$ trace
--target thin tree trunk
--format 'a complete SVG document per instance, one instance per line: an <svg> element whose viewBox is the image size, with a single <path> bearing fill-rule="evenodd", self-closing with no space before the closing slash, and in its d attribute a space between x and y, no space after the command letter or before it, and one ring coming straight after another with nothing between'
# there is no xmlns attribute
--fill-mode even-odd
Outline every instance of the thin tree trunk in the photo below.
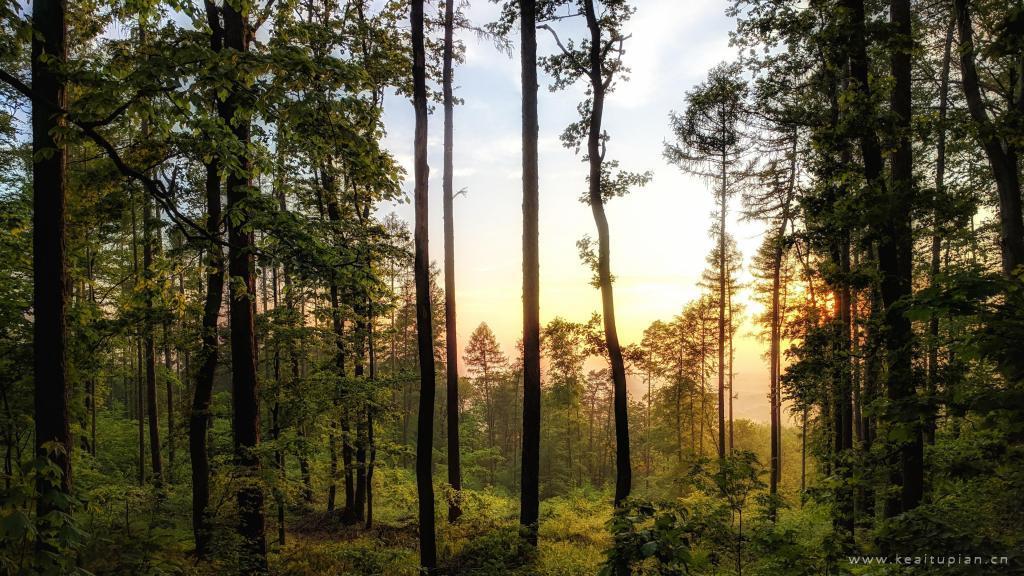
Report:
<svg viewBox="0 0 1024 576"><path fill-rule="evenodd" d="M850 290L848 280L850 272L849 247L849 236L844 230L839 238L834 241L831 256L834 264L838 266L841 277L835 289L833 320L833 385L834 449L835 467L843 471L843 481L836 487L835 524L843 546L852 545L854 521L853 492L849 484L853 474L848 457L852 444L852 399L850 362Z"/></svg>
<svg viewBox="0 0 1024 576"><path fill-rule="evenodd" d="M349 432L347 415L339 415L337 423L333 422L329 423L328 442L330 463L329 472L330 478L328 491L327 512L334 512L336 505L338 466L337 431L340 424L342 434L343 456L345 468L345 491L346 499L343 519L346 523L350 523L349 517L354 500L351 472L351 448L347 438ZM330 302L332 313L332 327L334 334L336 348L334 362L337 373L342 379L345 374L344 325L341 316L337 282L332 279L330 289ZM340 404L340 400L336 394L331 403L337 408Z"/></svg>
<svg viewBox="0 0 1024 576"><path fill-rule="evenodd" d="M374 421L374 404L371 400L366 407L367 435L367 440L369 455L366 473L366 511L365 528L370 529L373 525L373 476L376 459L376 451ZM371 384L375 386L377 373L375 340L374 336L375 326L375 320L372 301L369 307L368 337L368 351L369 377Z"/></svg>
<svg viewBox="0 0 1024 576"><path fill-rule="evenodd" d="M624 362L617 333L612 282L610 268L610 236L601 187L603 154L601 150L602 140L602 122L605 92L605 87L602 69L601 31L593 0L584 0L584 11L590 33L589 72L592 94L592 108L590 117L587 147L589 164L589 202L598 232L598 274L601 291L604 333L611 369L614 388L616 452L616 485L614 502L617 507L629 495L631 486L631 470L627 407L628 403Z"/></svg>
<svg viewBox="0 0 1024 576"><path fill-rule="evenodd" d="M802 415L801 430L801 483L800 485L801 499L802 504L806 490L806 466L807 444L807 409L805 408Z"/></svg>
<svg viewBox="0 0 1024 576"><path fill-rule="evenodd" d="M536 546L539 517L539 471L541 400L539 290L539 221L538 216L539 196L538 147L536 12L536 0L520 0L520 23L522 115L523 241L523 397L520 508L520 524L529 543Z"/></svg>
<svg viewBox="0 0 1024 576"><path fill-rule="evenodd" d="M143 368L144 364L142 338L139 332L136 339L136 377L134 389L135 393L134 403L137 420L138 455L138 483L140 487L145 485L145 426L144 405L145 399L143 391L144 381ZM137 209L135 201L135 194L133 190L130 194L130 202L132 241L133 274L135 281L139 281L140 267L138 253Z"/></svg>
<svg viewBox="0 0 1024 576"><path fill-rule="evenodd" d="M729 371L728 378L729 382L728 387L729 392L728 407L728 451L731 456L734 450L734 429L733 406L735 397L734 390L734 359L735 353L733 339L735 328L733 324L733 313L732 296L733 288L730 281L728 288L727 300L728 312Z"/></svg>
<svg viewBox="0 0 1024 576"><path fill-rule="evenodd" d="M342 462L344 475L345 505L341 520L346 524L353 524L357 521L355 477L353 467L353 450L348 405L340 408L339 422L341 431ZM332 326L336 343L335 366L338 377L343 379L346 374L345 355L344 322L340 305L340 288L337 278L331 277L329 295L330 299ZM341 209L338 200L337 184L332 172L334 162L332 158L328 158L321 167L321 214L325 211L329 220L336 225L341 222ZM330 464L330 481L327 508L329 512L334 512L337 487L336 482L338 468L337 453L337 439L333 423L329 436ZM341 389L333 398L333 406L339 407L347 393L347 389Z"/></svg>
<svg viewBox="0 0 1024 576"><path fill-rule="evenodd" d="M167 434L168 462L166 479L168 483L174 483L174 465L176 453L176 449L174 436L175 432L174 403L175 405L174 379L170 376L174 373L170 348L170 333L169 322L165 321L162 326L163 338L163 350L165 374L164 378L167 410L166 416L167 424Z"/></svg>
<svg viewBox="0 0 1024 576"><path fill-rule="evenodd" d="M219 354L218 320L223 300L224 274L223 250L217 242L211 242L207 248L207 284L202 321L202 340L200 365L197 374L189 425L189 446L192 474L193 531L197 556L201 558L208 556L211 533L211 519L208 514L210 469L207 444L213 383ZM221 222L221 188L219 160L214 156L206 165L206 197L207 209L206 232L212 239L219 239ZM218 8L212 0L206 0L204 4L208 23L211 29L210 43L212 51L220 51L223 39Z"/></svg>
<svg viewBox="0 0 1024 576"><path fill-rule="evenodd" d="M138 466L139 470L138 481L140 487L145 486L145 461L146 457L145 438L145 424L146 420L145 413L145 398L144 355L141 335L136 335L136 381L135 390L136 396L135 401L137 420L138 454Z"/></svg>
<svg viewBox="0 0 1024 576"><path fill-rule="evenodd" d="M770 362L770 457L769 492L772 496L777 495L780 476L779 463L780 451L779 374L780 338L780 302L782 250L783 239L780 235L775 238L776 245L774 251L772 266L772 290L769 363ZM775 521L775 508L771 507L771 520Z"/></svg>
<svg viewBox="0 0 1024 576"><path fill-rule="evenodd" d="M770 495L777 495L778 484L781 479L782 431L781 404L781 352L782 316L780 294L783 287L781 278L783 261L785 254L785 235L790 217L790 207L795 194L797 158L798 135L795 131L792 137L792 146L789 159L790 165L789 180L778 229L776 233L772 265L772 299L771 303L770 366L771 437L770 468ZM776 520L774 507L772 513L772 521Z"/></svg>
<svg viewBox="0 0 1024 576"><path fill-rule="evenodd" d="M163 472L157 402L156 369L154 327L155 303L155 281L153 269L154 249L154 218L151 198L143 197L143 273L146 317L143 324L143 335L145 374L145 391L151 462L154 486L159 490L162 486Z"/></svg>
<svg viewBox="0 0 1024 576"><path fill-rule="evenodd" d="M719 308L717 349L718 355L718 459L724 458L726 437L725 432L725 354L726 289L726 231L727 191L726 156L723 150L721 161L721 169L719 199L719 240L718 244L719 256L719 283L718 304Z"/></svg>
<svg viewBox="0 0 1024 576"><path fill-rule="evenodd" d="M365 417L365 409L355 410L356 426L356 443L355 456L356 460L355 473L355 484L354 499L351 517L354 522L365 522L366 486L366 463L367 453L366 449L367 439ZM355 358L354 374L357 379L362 379L365 373L364 360L366 321L362 319L363 310L358 310L354 335L356 353Z"/></svg>
<svg viewBox="0 0 1024 576"><path fill-rule="evenodd" d="M428 240L428 189L429 167L427 163L427 106L423 0L412 0L410 15L412 31L413 71L413 99L415 114L414 154L415 202L415 255L414 270L416 294L416 321L420 378L421 382L417 426L416 470L419 517L420 562L422 570L429 574L436 573L437 560L432 473L432 461L435 393L435 370L430 290L430 266Z"/></svg>
<svg viewBox="0 0 1024 576"><path fill-rule="evenodd" d="M279 343L275 341L274 346L272 367L275 386L274 395L274 401L271 411L271 430L275 445L275 463L278 469L279 481L281 485L275 487L274 493L277 509L278 533L278 542L280 546L284 546L286 542L285 517L285 506L283 490L283 486L287 481L287 470L285 464L285 455L280 443L281 439L282 413L281 401L282 397L282 378L280 348ZM277 311L279 303L277 264L272 265L272 289L273 309Z"/></svg>
<svg viewBox="0 0 1024 576"><path fill-rule="evenodd" d="M91 454L95 458L97 454L97 400L96 393L97 381L95 375L89 378L88 387L88 407L90 419L89 443ZM87 249L87 278L89 283L88 294L90 304L95 308L97 304L95 288L95 278L94 267L97 256L91 249Z"/></svg>
<svg viewBox="0 0 1024 576"><path fill-rule="evenodd" d="M453 114L454 104L452 90L453 30L454 24L454 0L446 0L444 22L443 74L444 124L443 206L444 218L444 266L446 329L446 363L448 450L448 479L455 496L449 502L448 520L453 523L461 514L459 499L461 479L459 429L458 350L456 323L456 308L454 266L453 178Z"/></svg>
<svg viewBox="0 0 1024 576"><path fill-rule="evenodd" d="M930 285L935 288L941 269L941 256L942 246L941 225L944 223L940 208L945 196L946 138L946 126L948 103L952 45L956 22L955 17L950 20L945 39L940 82L937 134L935 178L935 193L933 214L929 278ZM938 385L938 357L939 315L933 313L929 321L927 376L927 388L929 399L935 399ZM934 410L929 410L926 415L925 430L925 437L928 444L934 444L935 440L937 415Z"/></svg>

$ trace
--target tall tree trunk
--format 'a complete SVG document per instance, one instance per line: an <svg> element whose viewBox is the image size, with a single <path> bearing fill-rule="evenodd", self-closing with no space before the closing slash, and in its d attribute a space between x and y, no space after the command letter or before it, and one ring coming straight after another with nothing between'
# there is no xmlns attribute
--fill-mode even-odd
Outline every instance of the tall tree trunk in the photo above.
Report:
<svg viewBox="0 0 1024 576"><path fill-rule="evenodd" d="M800 482L801 504L804 500L804 495L806 491L806 466L807 444L807 426L808 418L807 409L805 408L802 413L801 430L801 477Z"/></svg>
<svg viewBox="0 0 1024 576"><path fill-rule="evenodd" d="M277 509L278 537L279 545L284 546L286 542L285 517L285 502L283 490L283 485L287 483L287 472L284 452L281 445L282 419L282 407L281 402L283 393L280 348L279 343L275 341L274 346L272 363L273 377L275 386L274 393L274 402L271 409L271 431L275 446L274 460L278 470L278 481L281 485L275 486L274 497ZM272 265L272 298L274 311L278 311L279 299L277 264Z"/></svg>
<svg viewBox="0 0 1024 576"><path fill-rule="evenodd" d="M431 308L428 233L428 189L429 167L427 163L427 108L423 0L412 0L410 14L412 33L413 67L413 100L415 115L414 153L415 203L415 253L414 272L416 295L416 321L419 365L421 382L417 426L416 471L419 517L420 562L422 570L429 574L436 573L437 561L432 470L435 388L435 370Z"/></svg>
<svg viewBox="0 0 1024 576"><path fill-rule="evenodd" d="M848 280L850 272L849 236L844 230L833 242L831 257L841 276L834 287L833 334L832 338L833 388L833 413L834 423L833 454L835 469L842 471L842 481L836 487L834 520L840 545L847 549L852 543L854 522L853 493L849 483L853 475L849 454L852 447L852 399L850 363L850 290Z"/></svg>
<svg viewBox="0 0 1024 576"><path fill-rule="evenodd" d="M457 339L454 258L453 185L453 116L452 72L454 13L454 0L445 0L443 68L444 132L443 188L444 234L444 269L446 324L446 364L448 447L448 480L456 496L449 501L448 521L453 523L461 514L459 499L461 484L459 421L459 403L458 346Z"/></svg>
<svg viewBox="0 0 1024 576"><path fill-rule="evenodd" d="M791 206L796 188L797 150L800 136L794 131L792 138L792 147L789 153L790 170L785 198L783 202L780 220L774 241L772 265L772 287L770 341L769 359L770 363L770 410L771 414L770 484L770 494L776 496L781 473L782 432L780 375L781 377L781 354L782 314L780 296L782 288L782 265L786 253L785 236L791 214ZM775 512L773 507L771 514L774 522Z"/></svg>
<svg viewBox="0 0 1024 576"><path fill-rule="evenodd" d="M734 390L734 360L735 354L733 338L735 331L733 316L733 308L732 299L733 287L730 281L728 288L727 298L728 312L728 328L729 332L727 336L729 344L728 377L728 388L729 392L728 407L728 451L731 456L734 450L734 417L733 406L735 397Z"/></svg>
<svg viewBox="0 0 1024 576"><path fill-rule="evenodd" d="M589 127L587 147L589 166L589 202L598 232L598 274L602 300L604 334L610 362L614 389L614 402L616 449L616 485L614 501L617 507L629 495L631 488L631 470L627 407L628 403L624 362L617 333L612 282L610 268L610 243L608 222L605 213L601 186L602 180L602 120L605 95L605 87L602 69L601 29L596 14L593 0L584 0L584 12L590 34L589 73L593 99Z"/></svg>
<svg viewBox="0 0 1024 576"><path fill-rule="evenodd" d="M911 53L912 49L910 0L892 0L890 10L897 41L891 57L891 65L894 82L891 105L896 117L897 147L892 156L892 185L884 232L881 236L879 247L883 304L886 308L886 337L888 364L888 396L896 412L893 419L908 439L899 443L900 474L893 482L902 486L898 510L905 512L917 506L923 497L923 448L920 412L917 406L912 364L912 333L910 321L903 312L901 301L911 294L913 241L911 227L911 209L913 193L913 167L911 133L912 110L911 75Z"/></svg>
<svg viewBox="0 0 1024 576"><path fill-rule="evenodd" d="M781 272L783 249L783 239L781 234L774 239L776 245L773 252L772 271L772 295L770 315L770 349L769 353L770 373L770 457L769 492L773 497L777 495L780 476L779 462L780 454L780 423L779 398L780 394L779 383L779 369L781 320L780 309ZM773 506L770 510L771 520L775 521L775 509ZM781 227L784 231L785 224Z"/></svg>
<svg viewBox="0 0 1024 576"><path fill-rule="evenodd" d="M973 37L973 30L968 0L953 0L959 34L958 52L960 56L962 85L969 112L977 128L978 137L986 154L996 185L999 198L1000 238L1003 272L1009 277L1018 266L1024 265L1024 218L1022 214L1021 188L1017 146L999 132L989 119L985 104L981 94L979 78L975 61L976 53ZM1017 85L1014 106L1018 112L1024 109L1024 91ZM1017 78L1018 84L1024 83L1024 78Z"/></svg>
<svg viewBox="0 0 1024 576"><path fill-rule="evenodd" d="M145 410L144 406L145 400L144 389L144 364L142 338L141 330L138 331L135 344L136 353L135 360L136 377L134 389L135 394L134 403L137 420L138 458L138 483L140 487L145 485ZM132 237L131 241L132 249L133 276L137 284L140 279L140 265L138 255L137 209L135 201L135 191L130 193L130 216Z"/></svg>
<svg viewBox="0 0 1024 576"><path fill-rule="evenodd" d="M363 522L365 518L366 488L366 439L365 410L355 410L356 421L355 472L355 489L351 517L354 522ZM354 374L356 378L364 378L362 335L365 330L365 322L357 320L355 334L357 343L356 347L355 366Z"/></svg>
<svg viewBox="0 0 1024 576"><path fill-rule="evenodd" d="M143 337L145 372L145 391L150 447L151 466L153 474L153 482L159 491L162 485L163 471L159 430L157 389L156 384L156 369L154 327L155 303L155 281L153 269L155 245L152 200L147 197L143 197L143 261L145 310L146 316L143 325Z"/></svg>
<svg viewBox="0 0 1024 576"><path fill-rule="evenodd" d="M264 506L264 493L259 483L260 463L257 451L260 440L260 413L259 409L255 315L254 238L248 222L249 218L247 202L253 195L250 177L250 158L244 153L237 159L238 169L229 172L226 183L229 245L229 273L233 281L229 305L231 333L233 433L236 464L242 476L242 485L237 494L240 534L242 541L240 570L242 574L263 574L267 572ZM229 3L223 6L224 48L241 54L247 51L250 32L247 16ZM247 146L250 138L249 121L234 117L243 105L242 84L236 79L224 103L225 120L231 122L233 135L241 145Z"/></svg>
<svg viewBox="0 0 1024 576"><path fill-rule="evenodd" d="M175 438L175 393L174 389L175 381L171 376L175 373L173 368L172 357L170 349L170 332L169 321L165 320L162 324L163 344L163 351L165 374L164 378L167 412L166 411L168 463L166 478L168 483L174 483L174 465L176 453Z"/></svg>
<svg viewBox="0 0 1024 576"><path fill-rule="evenodd" d="M66 184L67 156L65 144L53 136L64 124L63 110L66 106L66 82L55 68L66 60L66 3L62 0L35 0L32 5L31 71L32 75L33 226L33 312L35 452L59 470L59 476L40 474L36 480L37 493L43 496L36 499L37 519L45 518L51 512L72 513L65 503L71 486L71 458L72 442L69 423L70 393L67 378L67 323L66 318L68 283L66 264ZM45 549L44 539L38 539L38 548Z"/></svg>
<svg viewBox="0 0 1024 576"><path fill-rule="evenodd" d="M313 497L312 479L307 451L304 414L300 413L296 427L296 432L299 442L299 453L298 458L301 478L303 487L302 492L303 501L307 504L312 504ZM294 329L295 318L303 326L305 321L304 316L296 308L296 300L289 267L286 262L282 268L284 297L290 320ZM297 393L301 378L299 348L296 339L289 339L289 357L291 377L291 385ZM286 212L288 208L283 182L277 192L278 207L281 212ZM281 170L283 175L283 166Z"/></svg>
<svg viewBox="0 0 1024 576"><path fill-rule="evenodd" d="M718 232L719 270L718 305L719 309L717 350L718 356L718 454L719 459L724 458L726 445L725 396L725 341L727 265L726 260L726 231L727 191L726 154L724 149L721 156L721 168L719 198L719 227Z"/></svg>
<svg viewBox="0 0 1024 576"><path fill-rule="evenodd" d="M369 456L366 472L366 508L365 527L368 529L373 527L373 476L376 459L376 451L374 421L374 401L367 404L366 412L367 432L367 441ZM367 343L368 352L369 374L371 385L375 385L377 373L375 339L375 319L372 301L369 308Z"/></svg>
<svg viewBox="0 0 1024 576"><path fill-rule="evenodd" d="M898 147L892 156L892 190L888 190L883 175L883 163L880 144L874 130L876 123L874 111L870 109L871 93L868 77L869 64L866 50L863 0L843 0L851 19L849 30L851 76L859 95L860 142L865 180L879 200L885 203L885 221L881 223L878 246L881 301L884 308L884 345L888 368L886 380L888 397L893 408L889 416L891 423L905 429L908 440L898 444L899 462L894 466L891 482L902 487L899 499L890 499L886 506L888 517L916 506L922 495L922 445L916 407L912 405L915 395L912 377L911 348L912 334L909 321L900 308L899 300L910 293L911 252L910 209L909 201L912 193L912 160L909 130L911 115L910 58L910 20L908 0L892 0L891 16L900 40L892 56L892 71L895 82L892 94L892 108L897 120L895 128L900 131Z"/></svg>
<svg viewBox="0 0 1024 576"><path fill-rule="evenodd" d="M90 441L89 443L92 457L96 457L97 453L97 413L98 409L97 404L96 390L97 382L96 377L94 376L89 379L89 388L88 392L89 398L90 428ZM97 307L97 302L95 288L95 283L94 268L97 255L90 250L87 254L88 261L87 266L87 270L89 285L89 301L93 307Z"/></svg>
<svg viewBox="0 0 1024 576"><path fill-rule="evenodd" d="M930 285L935 288L941 269L941 260L942 240L941 227L944 223L940 207L946 195L945 182L946 152L946 124L947 118L952 45L956 21L954 16L948 26L945 38L940 83L938 114L935 177L935 193L933 214L929 278ZM938 359L939 315L934 312L929 320L927 370L927 389L929 402L935 402L938 384ZM937 414L934 407L927 411L925 425L925 439L930 444L934 444L935 440Z"/></svg>
<svg viewBox="0 0 1024 576"><path fill-rule="evenodd" d="M202 558L208 556L211 533L211 519L208 514L210 469L207 443L213 384L219 353L218 321L223 301L224 273L223 250L215 241L206 246L207 266L206 292L202 320L202 340L200 365L197 374L189 425L189 449L192 469L193 511L192 523L197 555ZM220 239L221 213L221 185L219 160L214 156L206 165L206 179L205 183L207 209L206 232L214 240ZM210 44L214 52L221 50L223 38L218 6L211 0L206 0L204 4L208 23L211 29Z"/></svg>
<svg viewBox="0 0 1024 576"><path fill-rule="evenodd" d="M539 210L538 130L537 91L536 0L520 0L520 21L522 116L523 242L523 396L520 513L520 524L529 543L536 546L539 517L539 470L541 402L539 272Z"/></svg>

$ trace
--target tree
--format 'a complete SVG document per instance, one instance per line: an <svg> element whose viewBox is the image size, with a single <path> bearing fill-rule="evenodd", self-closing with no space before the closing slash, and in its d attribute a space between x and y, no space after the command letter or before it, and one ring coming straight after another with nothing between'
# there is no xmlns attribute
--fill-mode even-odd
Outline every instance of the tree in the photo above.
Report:
<svg viewBox="0 0 1024 576"><path fill-rule="evenodd" d="M725 389L728 395L727 404L724 398L719 401L720 410L724 416L725 431L720 436L727 435L725 452L731 452L733 445L733 383L734 377L733 370L734 350L733 339L739 324L736 318L740 312L741 305L733 302L733 296L740 288L738 279L742 266L742 257L731 234L726 234L725 281L725 326L724 339L715 343L725 365ZM722 308L718 300L719 295L712 292L722 286L720 268L722 260L719 247L715 246L707 256L706 261L709 266L701 277L701 285L708 293L707 297L721 312ZM713 232L717 231L720 222L713 227Z"/></svg>
<svg viewBox="0 0 1024 576"><path fill-rule="evenodd" d="M717 227L719 264L718 277L719 281L718 292L719 319L718 342L724 344L726 333L726 287L729 280L726 267L726 220L729 199L748 175L744 155L749 147L741 127L746 113L745 106L748 88L740 76L740 67L735 64L720 64L709 72L707 80L686 94L687 107L683 115L671 114L671 123L676 142L665 146L665 158L685 171L715 181L718 206L718 223ZM720 344L718 351L718 453L720 458L725 456L725 346Z"/></svg>
<svg viewBox="0 0 1024 576"><path fill-rule="evenodd" d="M33 313L35 318L33 334L34 371L35 454L45 466L55 468L56 474L43 471L36 476L36 516L42 536L38 540L37 550L44 553L56 527L51 525L54 515L70 514L71 469L70 390L68 381L67 352L66 296L68 292L66 237L67 151L61 132L65 127L67 86L59 67L67 60L66 4L59 0L44 0L33 3L31 55L32 90L33 262Z"/></svg>
<svg viewBox="0 0 1024 576"><path fill-rule="evenodd" d="M914 389L911 346L913 336L909 320L905 315L902 299L911 294L912 240L910 225L911 199L913 194L911 145L908 132L910 123L910 34L909 7L897 2L893 2L891 16L902 42L892 56L891 68L895 83L891 103L897 119L896 153L892 156L892 189L887 186L884 178L881 148L876 131L876 114L872 107L869 67L864 29L864 6L861 0L844 0L850 20L847 38L850 62L851 88L855 94L853 113L856 120L850 123L860 141L864 180L871 196L882 208L876 228L881 301L884 311L885 334L884 343L888 365L886 388L891 404L890 421L902 430L897 436L899 462L890 481L902 487L900 500L889 499L886 513L891 516L916 506L923 494L922 443Z"/></svg>
<svg viewBox="0 0 1024 576"><path fill-rule="evenodd" d="M508 367L508 359L502 351L492 331L486 323L481 323L471 335L465 349L464 359L468 373L474 377L474 391L482 395L487 433L488 448L496 450L497 419L498 409L497 402L498 389L504 378L504 373ZM491 458L491 476L493 481L495 461Z"/></svg>
<svg viewBox="0 0 1024 576"><path fill-rule="evenodd" d="M519 0L520 45L522 104L523 244L523 375L522 474L520 500L520 524L529 543L536 547L539 518L539 475L541 408L539 269L539 177L538 162L537 59L536 36L537 9L535 0Z"/></svg>
<svg viewBox="0 0 1024 576"><path fill-rule="evenodd" d="M153 483L159 490L163 482L163 469L159 428L158 405L156 378L155 325L154 321L156 290L156 277L154 271L154 257L156 239L154 237L155 219L150 200L144 197L143 204L143 290L145 302L145 317L142 328L142 337L145 368L145 393ZM144 126L143 131L145 137L146 130Z"/></svg>
<svg viewBox="0 0 1024 576"><path fill-rule="evenodd" d="M618 162L605 160L608 137L602 126L605 98L614 88L616 80L627 71L623 62L624 44L628 38L621 29L634 11L625 0L602 1L600 14L594 0L563 3L577 10L575 16L584 16L588 33L578 46L564 45L554 29L548 24L541 25L554 36L559 52L543 59L544 68L554 77L554 88L564 88L583 78L587 86L587 98L577 107L582 118L568 126L562 135L563 144L578 151L586 144L584 159L588 164L588 191L581 200L590 206L598 233L596 256L587 237L578 243L582 258L591 265L601 292L605 342L614 388L614 408L616 432L616 479L615 504L621 503L630 493L632 478L628 425L628 403L624 362L616 324L610 257L610 232L604 206L609 199L627 194L631 187L647 184L651 175L617 171ZM561 20L555 13L561 2L546 6L543 20Z"/></svg>
<svg viewBox="0 0 1024 576"><path fill-rule="evenodd" d="M914 49L910 0L891 0L890 18L897 35L891 58L891 71L894 81L891 97L891 107L896 116L896 150L892 156L891 177L892 181L891 200L887 203L888 217L880 234L879 249L879 264L882 275L881 287L887 322L886 342L889 356L888 394L898 412L893 418L908 439L899 443L900 457L900 475L895 478L902 487L899 509L905 512L917 506L923 497L924 485L924 461L920 411L917 405L912 362L913 331L900 301L912 294L913 242L911 212L915 192L911 130L912 116L912 83L911 56Z"/></svg>
<svg viewBox="0 0 1024 576"><path fill-rule="evenodd" d="M744 196L744 202L747 207L746 217L766 220L771 227L763 242L760 255L766 256L760 262L765 281L771 282L768 299L769 359L770 418L771 438L769 473L769 489L771 494L776 495L781 474L781 394L780 383L782 350L781 346L783 323L785 319L785 305L782 299L782 294L790 278L784 276L784 265L788 250L786 233L795 216L796 206L799 134L795 128L769 144L776 155L758 176L761 185Z"/></svg>
<svg viewBox="0 0 1024 576"><path fill-rule="evenodd" d="M422 569L430 575L437 569L436 539L434 523L434 498L431 471L434 411L435 381L433 334L431 311L428 239L428 184L429 168L427 164L427 108L423 0L413 0L411 5L413 102L415 113L414 171L415 187L415 260L416 322L420 372L420 393L417 430L416 471L419 506L420 562Z"/></svg>
<svg viewBox="0 0 1024 576"><path fill-rule="evenodd" d="M253 192L251 178L251 160L246 152L236 158L237 168L228 171L226 181L228 236L228 273L231 278L229 305L231 335L233 428L235 461L245 479L237 494L239 517L239 533L243 542L243 556L240 566L241 574L262 574L267 572L263 489L259 483L260 461L257 451L260 443L260 416L258 390L257 349L255 322L255 275L254 234L250 224ZM244 79L238 70L221 110L222 119L228 124L235 139L243 146L249 144L250 128L246 110L248 94L243 90ZM242 58L248 50L252 32L246 11L230 5L223 6L223 50Z"/></svg>
<svg viewBox="0 0 1024 576"><path fill-rule="evenodd" d="M449 504L448 522L456 521L461 514L458 496L461 486L460 453L459 439L458 348L456 325L453 200L453 118L454 102L452 90L452 63L454 51L453 35L455 15L454 0L445 1L443 64L444 145L443 188L445 300L447 412L448 424L448 469L449 483L456 494Z"/></svg>
<svg viewBox="0 0 1024 576"><path fill-rule="evenodd" d="M987 106L981 90L981 81L976 60L978 49L975 44L970 4L967 0L955 0L953 4L959 37L958 49L963 90L978 139L982 145L989 163L999 198L1000 240L1003 274L1012 277L1016 269L1024 263L1024 221L1022 217L1022 207L1018 144L1013 141L1012 115L1024 106L1024 80L1018 72L1008 74L1016 82L1010 85L1007 109L996 117L996 124L989 117L996 112ZM1020 51L1020 8L1014 8L1000 25L1000 31L992 53L1012 55ZM894 19L909 8L895 5ZM900 20L901 29L910 25Z"/></svg>

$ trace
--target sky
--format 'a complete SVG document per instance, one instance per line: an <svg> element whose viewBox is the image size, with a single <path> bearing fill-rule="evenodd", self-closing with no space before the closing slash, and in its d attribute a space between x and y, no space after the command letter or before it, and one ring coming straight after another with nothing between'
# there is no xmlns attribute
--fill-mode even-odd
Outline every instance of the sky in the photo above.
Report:
<svg viewBox="0 0 1024 576"><path fill-rule="evenodd" d="M620 161L622 169L653 172L651 183L605 205L610 227L612 269L619 336L623 343L639 343L645 328L658 319L669 320L700 294L698 283L715 240L710 230L714 201L710 183L684 174L663 159L664 142L670 138L669 112L683 109L685 92L703 80L711 66L737 56L727 39L734 22L725 16L726 1L635 0L636 12L628 25L624 59L631 70L628 81L620 82L606 102L604 124L610 136L606 158ZM518 45L510 58L468 31L458 35L466 47L466 61L455 70L455 94L465 102L454 111L454 190L467 189L454 203L455 275L460 350L475 327L486 321L508 354L521 336L522 309L521 304L521 119ZM583 96L583 83L558 93L549 92L550 79L541 70L539 95L541 324L557 316L583 322L601 308L599 291L590 284L590 272L577 256L576 240L597 234L589 207L578 200L586 186L586 164L558 139L564 127L577 118L576 105ZM766 345L755 336L757 328L748 321L741 326L736 339L734 412L737 419L768 421L768 366L763 356ZM437 105L429 118L430 212L430 257L440 264L443 258L442 175L442 110ZM413 107L407 99L391 95L385 102L386 147L409 172L403 190L412 199ZM763 225L738 221L739 198L734 200L727 223L745 259L742 283L751 280L746 267L762 240ZM476 26L495 20L497 6L478 0L465 12ZM538 54L543 55L558 50L547 31L538 30ZM413 208L408 203L385 207L411 223ZM736 297L751 312L758 311L745 290ZM642 394L638 379L630 384L636 399Z"/></svg>

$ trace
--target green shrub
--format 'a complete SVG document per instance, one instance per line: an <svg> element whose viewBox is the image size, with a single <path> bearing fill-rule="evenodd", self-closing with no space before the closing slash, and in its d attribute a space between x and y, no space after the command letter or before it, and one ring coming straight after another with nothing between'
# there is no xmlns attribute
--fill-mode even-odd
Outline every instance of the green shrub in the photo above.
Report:
<svg viewBox="0 0 1024 576"><path fill-rule="evenodd" d="M517 575L525 576L535 574L536 550L524 543L518 532L518 527L507 526L498 528L473 538L462 547L460 551L451 558L448 565L448 575L453 576L494 576Z"/></svg>

